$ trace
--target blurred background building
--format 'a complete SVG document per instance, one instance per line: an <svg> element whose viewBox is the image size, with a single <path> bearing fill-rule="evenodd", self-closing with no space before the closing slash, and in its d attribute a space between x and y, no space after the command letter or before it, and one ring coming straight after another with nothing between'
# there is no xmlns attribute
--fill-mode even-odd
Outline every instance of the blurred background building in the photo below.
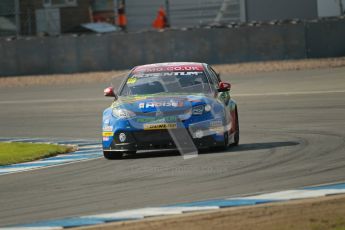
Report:
<svg viewBox="0 0 345 230"><path fill-rule="evenodd" d="M137 31L151 29L159 7L162 6L166 9L170 25L177 28L186 27L192 27L243 22L280 20L291 19L314 19L322 17L332 17L344 14L344 10L345 0L233 0L140 0L125 0L126 14L128 23L127 27L129 31ZM19 35L57 35L62 33L79 32L81 24L102 22L116 25L117 9L120 0L0 0L0 36Z"/></svg>

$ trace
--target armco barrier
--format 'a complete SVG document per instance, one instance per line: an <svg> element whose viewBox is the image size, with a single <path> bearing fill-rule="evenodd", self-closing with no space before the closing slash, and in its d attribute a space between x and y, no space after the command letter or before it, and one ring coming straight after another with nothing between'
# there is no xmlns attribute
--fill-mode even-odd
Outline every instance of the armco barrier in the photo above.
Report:
<svg viewBox="0 0 345 230"><path fill-rule="evenodd" d="M345 32L344 28L345 20L323 22L275 25L247 26L232 28L177 30L170 30L163 32L123 33L105 34L101 35L95 34L83 35L79 36L67 35L58 37L34 38L22 38L10 41L4 39L0 39L0 76L47 74L110 70L117 69L126 69L140 64L170 61L198 61L214 64L253 61L292 59L298 59L310 57L328 57L345 55Z"/></svg>

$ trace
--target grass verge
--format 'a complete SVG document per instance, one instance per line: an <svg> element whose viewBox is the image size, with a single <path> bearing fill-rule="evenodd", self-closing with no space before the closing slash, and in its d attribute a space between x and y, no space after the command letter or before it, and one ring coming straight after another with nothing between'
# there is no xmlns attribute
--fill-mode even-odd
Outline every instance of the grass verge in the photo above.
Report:
<svg viewBox="0 0 345 230"><path fill-rule="evenodd" d="M51 144L24 143L6 143L2 142L0 145L0 166L37 160L42 158L54 156L56 155L73 151L73 148L70 146L66 146Z"/></svg>

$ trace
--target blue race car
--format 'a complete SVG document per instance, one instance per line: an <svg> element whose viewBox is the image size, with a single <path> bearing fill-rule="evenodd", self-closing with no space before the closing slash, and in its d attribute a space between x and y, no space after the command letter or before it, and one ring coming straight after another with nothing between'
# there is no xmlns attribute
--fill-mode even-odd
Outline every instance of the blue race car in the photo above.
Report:
<svg viewBox="0 0 345 230"><path fill-rule="evenodd" d="M161 63L138 66L132 69L129 74L119 88L118 93L115 93L113 87L109 87L104 90L104 95L116 98L111 106L104 111L102 129L104 157L108 159L120 159L125 154L134 154L138 150L169 149L177 149L184 154L202 149L209 148L227 149L230 144L239 145L239 126L237 104L230 96L231 84L221 81L220 76L208 65L204 63L177 62L175 63Z"/></svg>

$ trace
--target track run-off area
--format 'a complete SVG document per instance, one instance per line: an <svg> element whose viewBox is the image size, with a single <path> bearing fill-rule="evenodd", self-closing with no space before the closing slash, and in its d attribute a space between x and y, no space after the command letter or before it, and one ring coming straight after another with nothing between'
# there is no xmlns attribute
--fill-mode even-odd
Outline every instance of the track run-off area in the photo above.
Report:
<svg viewBox="0 0 345 230"><path fill-rule="evenodd" d="M221 152L203 152L196 158L185 160L175 151L144 152L118 161L110 161L102 158L30 171L0 175L0 227L46 220L85 215L93 215L124 210L212 199L219 199L257 193L296 189L302 187L328 183L345 181L345 68L336 68L248 74L222 74L223 80L232 83L232 96L238 101L241 136L240 145ZM102 83L93 83L72 85L67 82L65 86L36 86L12 88L0 88L0 138L52 138L64 140L91 140L96 143L101 140L101 116L103 109L110 105L112 98L103 98L103 89L109 85ZM122 79L117 79L119 85Z"/></svg>

